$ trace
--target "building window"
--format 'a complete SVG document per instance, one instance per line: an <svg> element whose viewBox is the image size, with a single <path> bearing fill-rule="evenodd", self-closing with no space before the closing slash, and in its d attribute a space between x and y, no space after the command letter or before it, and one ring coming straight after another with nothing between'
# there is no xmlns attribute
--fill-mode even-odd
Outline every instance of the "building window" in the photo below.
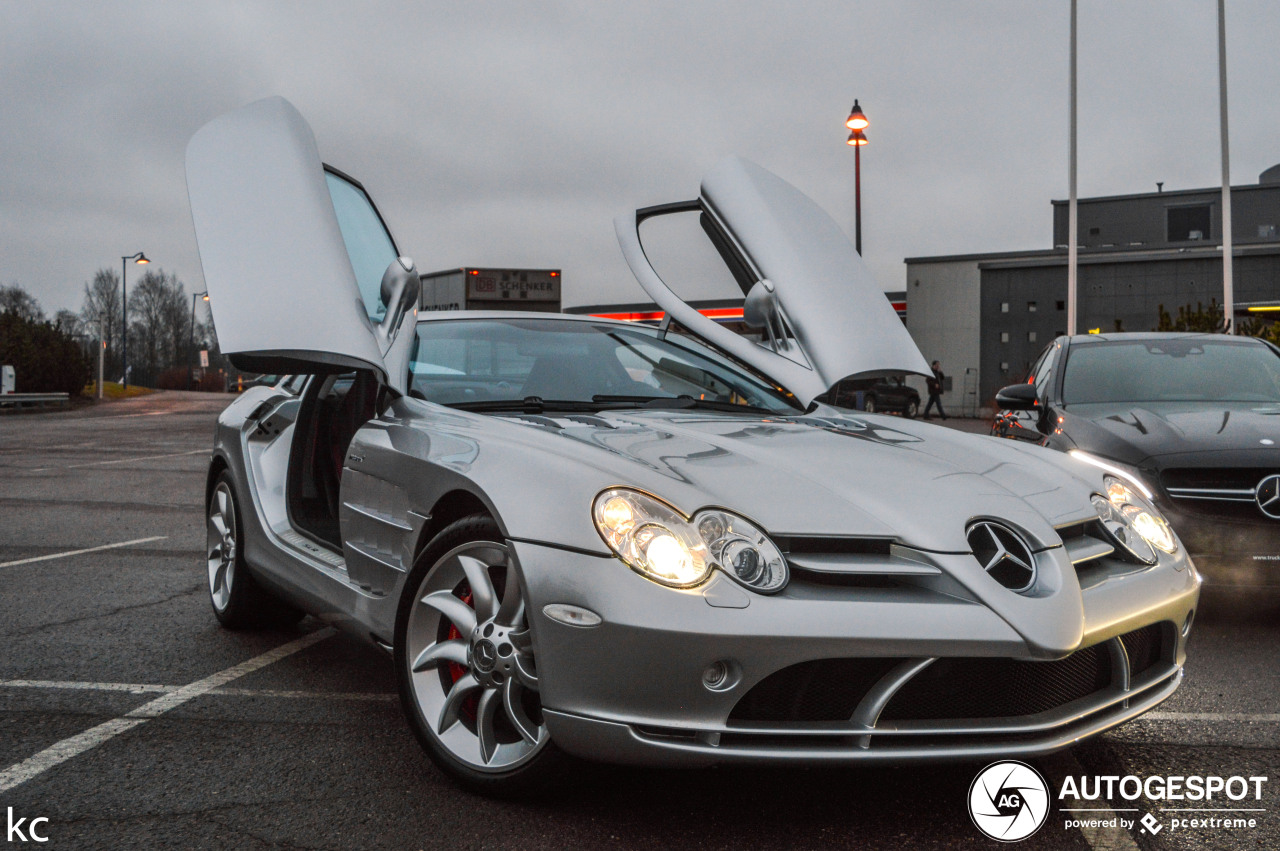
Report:
<svg viewBox="0 0 1280 851"><path fill-rule="evenodd" d="M1100 227L1091 227L1088 232L1090 236L1095 236L1100 235Z"/></svg>
<svg viewBox="0 0 1280 851"><path fill-rule="evenodd" d="M1056 303L1056 309L1059 311L1065 311L1065 300L1057 300Z"/></svg>
<svg viewBox="0 0 1280 851"><path fill-rule="evenodd" d="M1009 343L1009 332L1000 332L1000 343Z"/></svg>
<svg viewBox="0 0 1280 851"><path fill-rule="evenodd" d="M1263 238L1269 238L1274 239L1277 235L1277 228L1275 224L1266 224L1264 225L1257 225L1258 237Z"/></svg>
<svg viewBox="0 0 1280 851"><path fill-rule="evenodd" d="M1199 205L1195 206L1173 207L1167 209L1167 237L1170 242L1205 240L1210 239L1210 205Z"/></svg>
<svg viewBox="0 0 1280 851"><path fill-rule="evenodd" d="M1029 331L1027 335L1027 341L1033 343L1037 341L1037 332L1033 331Z"/></svg>
<svg viewBox="0 0 1280 851"><path fill-rule="evenodd" d="M1009 313L1009 302L1002 302L1000 309L1001 313Z"/></svg>
<svg viewBox="0 0 1280 851"><path fill-rule="evenodd" d="M1037 312L1037 301L1027 301L1027 308L1028 312Z"/></svg>

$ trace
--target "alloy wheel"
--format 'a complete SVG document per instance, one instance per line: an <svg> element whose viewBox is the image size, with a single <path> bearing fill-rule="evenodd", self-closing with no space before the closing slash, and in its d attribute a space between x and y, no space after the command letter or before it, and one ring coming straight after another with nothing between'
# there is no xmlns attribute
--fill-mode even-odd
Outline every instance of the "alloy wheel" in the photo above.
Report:
<svg viewBox="0 0 1280 851"><path fill-rule="evenodd" d="M453 756L476 770L488 772L508 771L530 761L549 741L538 697L538 676L520 585L507 548L494 542L480 541L463 544L443 556L424 577L408 615L404 657L417 707L432 736Z"/></svg>
<svg viewBox="0 0 1280 851"><path fill-rule="evenodd" d="M225 610L230 602L232 585L234 578L238 545L234 501L229 485L224 481L218 483L209 505L207 523L207 542L209 585L213 606L220 612Z"/></svg>

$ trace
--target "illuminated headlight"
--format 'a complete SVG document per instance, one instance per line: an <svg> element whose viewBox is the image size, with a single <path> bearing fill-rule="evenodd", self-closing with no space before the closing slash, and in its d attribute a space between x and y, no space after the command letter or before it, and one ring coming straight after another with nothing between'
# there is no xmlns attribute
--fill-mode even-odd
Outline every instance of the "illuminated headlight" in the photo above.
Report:
<svg viewBox="0 0 1280 851"><path fill-rule="evenodd" d="M1104 526L1111 535L1130 555L1147 564L1155 564L1158 559L1156 549L1172 554L1178 550L1178 542L1167 522L1156 508L1125 481L1116 476L1107 475L1103 480L1106 495L1094 494L1092 501Z"/></svg>
<svg viewBox="0 0 1280 851"><path fill-rule="evenodd" d="M761 530L744 518L727 511L716 509L703 510L690 519L665 502L640 492L623 488L612 488L598 495L593 505L593 520L608 547L633 569L655 582L672 587L687 588L701 584L717 568L744 586L761 593L772 593L784 587L789 576L784 556Z"/></svg>

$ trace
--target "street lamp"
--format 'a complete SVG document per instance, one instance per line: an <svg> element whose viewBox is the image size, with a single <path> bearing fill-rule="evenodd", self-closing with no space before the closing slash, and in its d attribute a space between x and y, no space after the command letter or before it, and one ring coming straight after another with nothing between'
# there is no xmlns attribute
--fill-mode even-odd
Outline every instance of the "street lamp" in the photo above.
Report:
<svg viewBox="0 0 1280 851"><path fill-rule="evenodd" d="M857 100L856 100L846 121L846 127L851 130L858 131L864 130L869 126L869 122L861 109Z"/></svg>
<svg viewBox="0 0 1280 851"><path fill-rule="evenodd" d="M193 293L193 300L189 333L188 370L188 390L193 389L193 376L192 357L194 354L194 330L195 312L198 298L202 297L204 302L208 303L209 299L207 291L202 292Z"/></svg>
<svg viewBox="0 0 1280 851"><path fill-rule="evenodd" d="M855 98L855 102L846 121L846 125L851 131L846 143L855 149L855 247L857 252L861 257L860 186L860 149L868 143L863 131L870 124Z"/></svg>
<svg viewBox="0 0 1280 851"><path fill-rule="evenodd" d="M140 251L135 254L127 256L122 256L122 373L122 388L127 391L128 381L127 342L127 287L126 283L127 261L132 260L139 265L147 265L150 261L146 258L144 253Z"/></svg>

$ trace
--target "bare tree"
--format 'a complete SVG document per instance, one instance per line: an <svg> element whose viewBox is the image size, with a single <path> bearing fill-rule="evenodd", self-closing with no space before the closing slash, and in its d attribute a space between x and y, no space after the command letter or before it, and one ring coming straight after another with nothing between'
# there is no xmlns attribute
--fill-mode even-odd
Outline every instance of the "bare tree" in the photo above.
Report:
<svg viewBox="0 0 1280 851"><path fill-rule="evenodd" d="M84 324L78 314L66 309L59 309L55 315L53 323L58 330L67 336L83 340L86 336Z"/></svg>
<svg viewBox="0 0 1280 851"><path fill-rule="evenodd" d="M185 308L186 296L184 288L177 276L160 270L147 270L131 289L128 304L130 320L130 350L137 353L135 363L141 372L145 373L144 380L153 382L162 369L184 363L180 358L181 349L175 347L175 340L185 341L188 319Z"/></svg>
<svg viewBox="0 0 1280 851"><path fill-rule="evenodd" d="M45 315L38 301L19 284L15 282L8 286L0 285L0 313L13 313L28 321L41 322L45 321Z"/></svg>
<svg viewBox="0 0 1280 851"><path fill-rule="evenodd" d="M113 371L118 368L118 349L120 324L122 316L121 305L121 291L119 277L114 271L103 268L96 272L92 282L85 284L84 297L80 315L86 327L86 332L92 335L95 341L100 339L106 343L105 357L108 370Z"/></svg>

